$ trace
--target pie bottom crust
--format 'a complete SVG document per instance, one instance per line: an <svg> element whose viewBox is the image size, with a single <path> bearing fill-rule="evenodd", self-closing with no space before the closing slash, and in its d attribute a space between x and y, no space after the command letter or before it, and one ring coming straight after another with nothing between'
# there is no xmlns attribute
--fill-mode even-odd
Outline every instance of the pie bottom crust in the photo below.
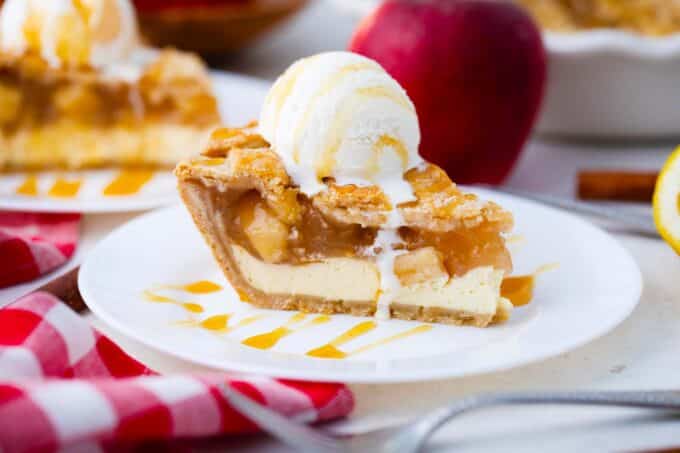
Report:
<svg viewBox="0 0 680 453"><path fill-rule="evenodd" d="M242 300L260 308L284 310L295 310L303 312L329 314L348 314L358 316L374 316L376 308L376 301L348 301L323 299L315 296L265 293L249 284L242 274L231 251L231 241L226 231L220 228L221 222L211 219L220 217L219 207L215 206L212 193L196 183L181 180L178 186L180 194L196 225L212 251L223 272ZM484 327L492 323L506 319L507 314L500 310L495 314L472 313L467 311L393 303L390 307L390 314L392 318L433 323L438 323Z"/></svg>

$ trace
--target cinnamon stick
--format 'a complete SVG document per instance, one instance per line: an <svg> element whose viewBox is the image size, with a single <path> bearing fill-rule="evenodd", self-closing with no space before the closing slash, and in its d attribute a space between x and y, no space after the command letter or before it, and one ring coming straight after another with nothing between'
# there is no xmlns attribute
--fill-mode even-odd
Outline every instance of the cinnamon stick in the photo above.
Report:
<svg viewBox="0 0 680 453"><path fill-rule="evenodd" d="M582 171L578 173L578 198L585 200L619 201L634 202L651 202L658 173L654 172L612 171L605 170L603 171Z"/></svg>

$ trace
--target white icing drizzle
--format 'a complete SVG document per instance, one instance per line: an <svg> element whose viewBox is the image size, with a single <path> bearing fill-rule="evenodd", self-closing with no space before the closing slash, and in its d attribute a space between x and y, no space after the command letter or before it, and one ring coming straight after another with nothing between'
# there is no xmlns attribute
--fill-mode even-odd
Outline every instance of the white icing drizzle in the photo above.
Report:
<svg viewBox="0 0 680 453"><path fill-rule="evenodd" d="M375 254L375 259L380 275L380 293L377 300L375 316L380 319L390 319L390 307L398 292L402 285L398 277L394 271L394 264L397 257L407 251L401 249L395 250L394 246L402 242L396 229L392 228L383 228L379 230L373 245L374 249L379 249Z"/></svg>

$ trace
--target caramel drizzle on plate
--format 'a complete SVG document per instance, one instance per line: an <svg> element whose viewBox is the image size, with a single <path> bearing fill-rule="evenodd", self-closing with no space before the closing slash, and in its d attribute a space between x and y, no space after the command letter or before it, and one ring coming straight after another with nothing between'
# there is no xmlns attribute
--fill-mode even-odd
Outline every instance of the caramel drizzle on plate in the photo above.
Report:
<svg viewBox="0 0 680 453"><path fill-rule="evenodd" d="M327 358L335 358L337 359L344 358L348 355L337 348L348 342L373 330L378 325L372 321L365 321L351 328L342 334L338 336L329 342L317 348L310 350L305 354L312 357Z"/></svg>
<svg viewBox="0 0 680 453"><path fill-rule="evenodd" d="M187 326L196 327L216 333L223 334L251 324L265 317L264 315L255 315L244 318L232 326L229 326L229 321L233 315L231 314L221 314L217 315L214 315L200 321L192 320L182 321L176 324Z"/></svg>
<svg viewBox="0 0 680 453"><path fill-rule="evenodd" d="M152 292L147 290L143 292L143 297L146 301L160 303L164 303L171 304L179 306L183 308L187 311L191 313L201 313L205 310L202 305L192 302L187 302L178 300Z"/></svg>
<svg viewBox="0 0 680 453"><path fill-rule="evenodd" d="M103 190L103 195L108 196L129 196L137 193L152 179L154 174L153 171L147 170L132 169L130 170L121 170L116 176Z"/></svg>
<svg viewBox="0 0 680 453"><path fill-rule="evenodd" d="M330 316L324 315L318 316L305 324L299 325L308 315L304 313L297 313L290 318L285 324L268 332L249 337L242 341L242 344L255 348L265 350L270 349L276 345L281 339L295 332L317 325L326 323L331 320Z"/></svg>
<svg viewBox="0 0 680 453"><path fill-rule="evenodd" d="M412 336L430 331L434 326L427 324L423 324L410 329L405 331L374 342L361 347L351 352L350 354L353 355L359 354L372 349Z"/></svg>
<svg viewBox="0 0 680 453"><path fill-rule="evenodd" d="M38 195L39 191L38 186L38 180L36 175L28 175L20 185L16 189L15 193L19 195L30 196L34 197Z"/></svg>
<svg viewBox="0 0 680 453"><path fill-rule="evenodd" d="M555 263L544 265L535 270L532 274L506 277L503 281L501 287L501 296L507 299L516 307L527 305L532 301L537 277L541 274L556 269L558 265Z"/></svg>
<svg viewBox="0 0 680 453"><path fill-rule="evenodd" d="M345 352L339 349L338 347L352 340L373 330L377 325L372 321L368 321L359 324L353 327L330 342L317 348L308 351L306 355L317 358L334 359L342 359L352 355L356 355L381 346L412 336L430 331L433 327L428 324L424 324L373 342L358 348L350 352Z"/></svg>
<svg viewBox="0 0 680 453"><path fill-rule="evenodd" d="M137 194L154 176L154 172L149 170L137 169L127 169L121 171L106 185L102 191L103 196L129 196ZM48 196L59 198L73 198L77 196L84 182L83 177L70 177L58 176L52 184L47 193ZM40 178L35 174L27 174L19 186L14 190L17 195L31 196L34 197L40 195L38 180Z"/></svg>
<svg viewBox="0 0 680 453"><path fill-rule="evenodd" d="M83 178L76 178L74 179L62 177L57 177L57 178L48 192L48 196L59 198L73 198L77 196L79 192L83 182Z"/></svg>
<svg viewBox="0 0 680 453"><path fill-rule="evenodd" d="M199 295L212 293L221 291L224 288L218 284L208 280L201 280L193 282L182 285L164 285L163 288L178 290L190 293Z"/></svg>

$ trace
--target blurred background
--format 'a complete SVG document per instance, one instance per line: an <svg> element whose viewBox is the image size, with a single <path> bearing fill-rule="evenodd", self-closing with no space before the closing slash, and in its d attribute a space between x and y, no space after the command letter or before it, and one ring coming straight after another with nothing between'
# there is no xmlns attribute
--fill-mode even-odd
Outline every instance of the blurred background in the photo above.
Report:
<svg viewBox="0 0 680 453"><path fill-rule="evenodd" d="M214 66L272 80L282 73L291 63L299 58L324 50L345 48L355 27L364 13L370 11L371 2L352 1L314 0L182 0L176 2L156 0L137 0L137 5L143 29L147 37L156 45L169 45L200 52Z"/></svg>
<svg viewBox="0 0 680 453"><path fill-rule="evenodd" d="M483 183L573 198L617 202L617 208L651 213L651 198L659 169L680 140L680 105L675 96L680 66L680 2L674 0L292 0L133 0L144 39L155 47L173 47L200 54L211 67L218 102L227 112L225 122L236 127L258 117L262 100L272 81L296 60L327 50L351 50L375 59L405 88L417 108L421 132L420 155L444 168L455 182L465 184ZM20 172L0 178L0 207L74 212L145 209L177 201L171 173L158 171L144 190L131 196L105 199L84 187L72 200L47 196L27 196L23 187L34 178ZM38 186L51 187L56 176L39 174ZM111 175L86 176L97 184ZM81 180L84 174L75 172L70 179Z"/></svg>
<svg viewBox="0 0 680 453"><path fill-rule="evenodd" d="M563 137L597 139L654 139L679 136L676 129L680 121L680 107L667 94L676 84L676 75L680 69L680 37L674 34L680 27L680 6L676 0L513 0L531 14L543 31L550 72L538 131ZM213 66L272 80L296 59L321 51L346 48L361 19L370 14L382 2L375 0L136 0L145 34L157 45L172 45L202 53Z"/></svg>
<svg viewBox="0 0 680 453"><path fill-rule="evenodd" d="M501 120L492 121L487 109L482 114L490 123L482 127L484 136L497 135L499 140L488 146L517 141L508 147L524 148L524 156L506 181L509 185L573 196L578 168L625 170L644 173L648 179L659 168L677 140L680 121L680 104L669 93L674 91L680 71L680 36L674 33L680 29L680 4L671 0L517 0L541 29L546 56L547 75L538 118L529 125L537 139L525 146L522 134L503 142ZM382 14L366 19L382 2L375 0L266 0L262 1L206 0L169 2L138 0L147 34L158 44L172 44L201 52L213 67L273 80L294 60L325 50L346 49L362 20L377 28L391 19ZM413 13L411 18L393 27L391 32L398 44L408 46L408 30L423 20ZM520 71L522 61L515 65L510 57L496 68L490 84L502 83L503 73ZM454 172L451 176L464 182L500 182L498 178L460 176ZM452 45L450 57L438 63L445 74L450 62L462 57ZM470 79L484 77L479 68L466 62L465 72ZM529 87L519 88L517 99L510 99L520 111ZM444 26L427 26L428 36L440 34ZM214 24L218 30L239 35L221 36L203 23ZM475 31L469 31L472 40L465 45L475 49ZM474 50L481 53L475 58L496 58ZM370 56L385 64L376 54L369 51ZM459 116L472 117L468 109ZM217 25L223 19L228 26ZM474 94L467 102L475 103ZM505 101L495 98L497 105Z"/></svg>

